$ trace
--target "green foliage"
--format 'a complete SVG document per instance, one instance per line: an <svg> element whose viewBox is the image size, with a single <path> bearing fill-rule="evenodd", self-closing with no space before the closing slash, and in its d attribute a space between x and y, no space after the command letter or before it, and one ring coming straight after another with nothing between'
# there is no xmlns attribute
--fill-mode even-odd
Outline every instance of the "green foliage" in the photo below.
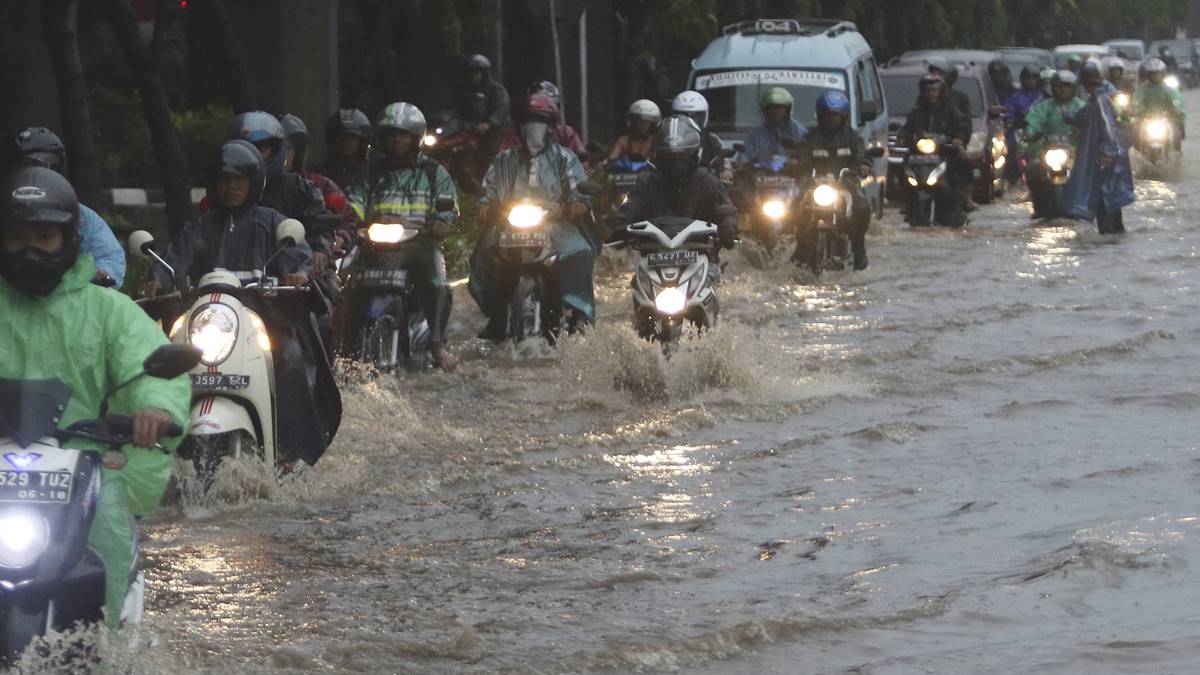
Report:
<svg viewBox="0 0 1200 675"><path fill-rule="evenodd" d="M192 186L204 186L206 180L207 162L217 148L225 138L230 120L233 114L231 108L224 104L213 104L197 110L187 110L172 115L173 122L185 155L188 159Z"/></svg>

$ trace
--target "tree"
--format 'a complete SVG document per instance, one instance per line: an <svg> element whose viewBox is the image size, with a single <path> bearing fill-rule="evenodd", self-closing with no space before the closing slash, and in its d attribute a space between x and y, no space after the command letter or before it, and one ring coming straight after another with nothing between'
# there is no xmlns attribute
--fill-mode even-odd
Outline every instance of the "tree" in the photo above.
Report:
<svg viewBox="0 0 1200 675"><path fill-rule="evenodd" d="M92 198L100 187L93 127L86 94L86 86L77 43L77 0L42 0L43 31L56 77L59 103L64 139L70 158L68 165L71 181L77 193L86 200Z"/></svg>
<svg viewBox="0 0 1200 675"><path fill-rule="evenodd" d="M189 5L189 11L195 11L199 13L211 38L210 50L216 53L222 64L222 70L228 87L229 101L235 113L258 110L259 106L254 84L242 52L241 46L224 0L198 0Z"/></svg>

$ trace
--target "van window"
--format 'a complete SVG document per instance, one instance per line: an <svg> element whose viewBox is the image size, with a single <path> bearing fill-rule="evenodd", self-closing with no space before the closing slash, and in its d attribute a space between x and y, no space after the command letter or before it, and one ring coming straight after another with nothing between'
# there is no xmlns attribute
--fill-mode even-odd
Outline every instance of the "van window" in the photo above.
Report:
<svg viewBox="0 0 1200 675"><path fill-rule="evenodd" d="M882 110L882 103L879 84L873 63L870 59L862 59L857 64L857 91L858 109L861 110L864 101L875 101L878 108Z"/></svg>
<svg viewBox="0 0 1200 675"><path fill-rule="evenodd" d="M747 133L763 123L758 104L761 93L769 87L778 86L787 89L794 98L793 118L806 127L815 125L815 103L825 91L836 90L848 94L848 83L845 71L774 68L700 72L694 77L693 88L704 95L710 106L709 125L715 133Z"/></svg>

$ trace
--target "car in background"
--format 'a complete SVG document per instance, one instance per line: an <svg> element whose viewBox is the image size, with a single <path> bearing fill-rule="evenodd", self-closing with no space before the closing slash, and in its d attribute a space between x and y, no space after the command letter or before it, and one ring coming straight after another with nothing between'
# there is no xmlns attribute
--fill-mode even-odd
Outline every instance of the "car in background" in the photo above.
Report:
<svg viewBox="0 0 1200 675"><path fill-rule="evenodd" d="M973 66L978 65L986 67L988 63L999 55L996 51L986 50L951 49L939 49L935 50L909 50L888 62L888 66L916 64L926 62L931 58L936 57L944 58L952 64Z"/></svg>
<svg viewBox="0 0 1200 675"><path fill-rule="evenodd" d="M704 95L710 104L709 125L727 147L742 142L751 131L763 123L758 101L763 90L776 86L786 88L794 98L793 117L808 128L816 125L815 103L822 94L833 89L846 94L851 102L849 126L861 136L867 149L886 147L888 110L871 47L852 22L833 20L757 19L724 26L721 36L711 42L693 62L688 87ZM867 186L867 193L876 211L882 210L883 201L883 178L888 168L883 157L875 160L875 172L880 178Z"/></svg>
<svg viewBox="0 0 1200 675"><path fill-rule="evenodd" d="M1045 69L1054 67L1054 61L1051 52L1045 49L1028 47L1002 47L995 50L997 54L1007 65L1012 75L1014 86L1019 86L1020 72L1025 66L1032 66L1039 72Z"/></svg>
<svg viewBox="0 0 1200 675"><path fill-rule="evenodd" d="M1001 108L990 79L986 60L983 64L957 65L959 76L954 88L966 95L969 102L973 130L966 149L965 157L971 166L973 175L972 198L979 203L987 203L1004 192L1003 169L1007 158ZM904 194L903 162L907 152L896 146L896 136L908 114L917 104L919 79L928 72L922 59L918 62L886 67L880 73L891 116L889 120L889 147L886 192L888 199L901 200Z"/></svg>
<svg viewBox="0 0 1200 675"><path fill-rule="evenodd" d="M1164 39L1151 41L1147 46L1146 57L1160 57L1160 48L1164 46L1169 48L1178 63L1181 81L1189 86L1195 86L1200 78L1194 63L1194 57L1198 47L1194 39Z"/></svg>
<svg viewBox="0 0 1200 675"><path fill-rule="evenodd" d="M1142 61L1146 56L1146 44L1143 40L1128 38L1106 40L1102 44L1108 51L1108 55L1120 56L1125 59L1136 63Z"/></svg>
<svg viewBox="0 0 1200 675"><path fill-rule="evenodd" d="M1057 69L1065 69L1072 56L1076 56L1085 61L1091 58L1097 59L1101 59L1108 54L1107 48L1101 45L1091 44L1069 44L1055 47L1053 51L1054 61L1054 67Z"/></svg>

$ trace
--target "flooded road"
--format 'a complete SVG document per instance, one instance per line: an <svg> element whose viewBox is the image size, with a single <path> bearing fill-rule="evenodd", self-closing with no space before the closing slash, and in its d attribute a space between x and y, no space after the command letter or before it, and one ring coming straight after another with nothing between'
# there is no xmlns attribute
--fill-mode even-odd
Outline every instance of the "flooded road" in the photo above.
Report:
<svg viewBox="0 0 1200 675"><path fill-rule="evenodd" d="M762 272L735 254L721 288L723 324L667 363L628 326L628 257L608 254L601 264L600 327L545 357L489 352L471 338L482 321L465 295L456 299L455 342L464 360L461 373L356 380L345 392L347 418L335 445L314 472L278 487L259 466L239 466L219 480L220 500L171 508L143 527L151 647L138 656L147 672L557 673L667 671L716 673L1193 672L1200 643L1196 566L1200 564L1200 368L1200 168L1192 153L1181 178L1137 182L1138 203L1126 211L1127 236L1103 237L1084 224L1033 225L1018 194L976 211L965 231L910 232L893 209L871 229L869 270L812 280L779 264ZM1195 120L1200 95L1188 94Z"/></svg>

